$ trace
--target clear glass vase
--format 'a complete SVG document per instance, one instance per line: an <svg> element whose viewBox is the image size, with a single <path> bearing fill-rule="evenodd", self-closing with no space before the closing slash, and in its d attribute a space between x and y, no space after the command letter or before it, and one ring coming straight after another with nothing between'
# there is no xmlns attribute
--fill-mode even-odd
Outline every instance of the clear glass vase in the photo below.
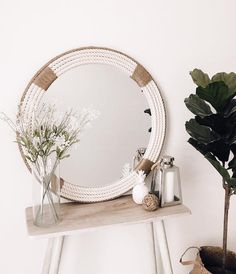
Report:
<svg viewBox="0 0 236 274"><path fill-rule="evenodd" d="M32 185L33 191L32 195L33 201L33 211L34 225L42 227L46 227L54 225L58 223L60 219L60 162L54 163L53 168L50 161L47 160L43 165L37 165L32 168L33 186Z"/></svg>

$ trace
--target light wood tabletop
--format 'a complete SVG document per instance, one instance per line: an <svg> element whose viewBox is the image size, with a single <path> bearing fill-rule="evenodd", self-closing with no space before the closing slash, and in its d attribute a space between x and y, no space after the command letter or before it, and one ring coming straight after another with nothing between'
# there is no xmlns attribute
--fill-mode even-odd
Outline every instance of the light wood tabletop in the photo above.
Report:
<svg viewBox="0 0 236 274"><path fill-rule="evenodd" d="M73 234L82 230L89 230L107 227L117 225L122 225L148 222L162 220L175 216L191 214L190 210L185 205L176 205L174 206L161 208L155 211L149 212L143 209L143 207L134 203L131 196L127 195L113 200L103 202L87 204L75 203L64 203L60 205L61 216L61 220L57 225L43 228L35 226L33 223L32 207L26 208L26 222L29 236L34 238L41 237L47 238Z"/></svg>

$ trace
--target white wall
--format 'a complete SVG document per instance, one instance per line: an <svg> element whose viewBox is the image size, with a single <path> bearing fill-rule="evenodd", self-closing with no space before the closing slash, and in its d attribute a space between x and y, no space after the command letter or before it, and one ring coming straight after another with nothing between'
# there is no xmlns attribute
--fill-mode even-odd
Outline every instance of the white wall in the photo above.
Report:
<svg viewBox="0 0 236 274"><path fill-rule="evenodd" d="M213 169L186 141L188 137L184 129L184 123L190 116L183 103L184 98L195 89L187 72L198 66L211 74L220 71L236 71L236 19L235 15L236 5L235 0L188 0L170 1L151 0L141 1L137 0L89 1L70 0L64 1L0 0L0 70L1 80L0 107L9 113L14 111L24 88L36 70L54 56L69 49L86 45L106 46L125 52L141 62L152 74L161 88L166 102L169 116L169 128L166 151L176 157L177 164L182 168L183 193L185 202L192 210L192 217L176 218L166 223L175 274L189 273L187 269L179 265L178 261L181 253L190 245L221 244L223 197L220 178ZM31 181L13 141L14 135L6 126L1 124L1 154L0 241L0 265L1 273L8 274L18 273L23 274L35 274L39 273L46 244L45 240L29 240L27 237L24 218L24 208L31 203ZM149 244L148 227L136 226L83 235L68 240L62 260L62 273L104 274L113 273L152 273L153 265ZM233 197L231 210L229 247L235 250L236 242L235 234L236 224L234 213L236 209L236 201Z"/></svg>

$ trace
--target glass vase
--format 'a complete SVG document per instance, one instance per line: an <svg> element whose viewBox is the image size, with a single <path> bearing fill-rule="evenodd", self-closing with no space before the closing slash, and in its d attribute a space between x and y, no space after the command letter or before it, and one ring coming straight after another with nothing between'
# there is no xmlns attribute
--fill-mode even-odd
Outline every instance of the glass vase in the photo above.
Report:
<svg viewBox="0 0 236 274"><path fill-rule="evenodd" d="M54 225L58 223L60 219L60 163L54 163L53 167L51 167L51 162L46 159L44 165L38 165L32 168L33 186L33 191L32 195L33 201L33 211L34 225L42 227L46 227Z"/></svg>

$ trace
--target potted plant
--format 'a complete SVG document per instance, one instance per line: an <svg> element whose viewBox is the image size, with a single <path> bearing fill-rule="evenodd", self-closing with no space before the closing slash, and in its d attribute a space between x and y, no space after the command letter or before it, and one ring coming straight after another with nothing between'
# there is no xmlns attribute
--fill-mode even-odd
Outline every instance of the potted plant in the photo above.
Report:
<svg viewBox="0 0 236 274"><path fill-rule="evenodd" d="M190 111L194 114L195 117L186 122L185 126L187 131L190 136L188 142L206 158L218 172L222 178L222 183L225 193L224 214L223 237L223 248L214 247L210 247L203 249L204 262L207 269L212 273L236 273L236 254L227 250L228 216L231 196L236 194L236 101L235 97L236 93L236 74L232 72L228 74L223 72L216 74L211 78L205 73L198 69L194 69L190 74L194 82L197 86L196 90L196 94L192 94L185 100L185 104Z"/></svg>

